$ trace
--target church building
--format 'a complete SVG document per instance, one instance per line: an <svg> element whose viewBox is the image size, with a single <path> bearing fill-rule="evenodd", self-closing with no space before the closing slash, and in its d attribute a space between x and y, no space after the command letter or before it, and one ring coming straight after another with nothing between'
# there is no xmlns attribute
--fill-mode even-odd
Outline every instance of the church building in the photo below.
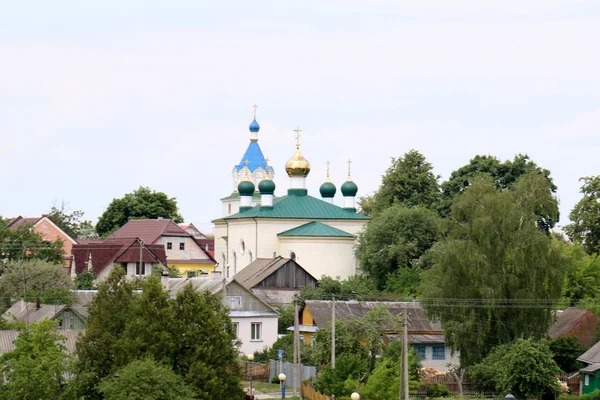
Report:
<svg viewBox="0 0 600 400"><path fill-rule="evenodd" d="M223 209L222 217L213 221L215 228L215 257L226 276L233 276L258 258L274 258L279 256L295 260L307 271L318 279L324 275L345 279L361 271L354 253L357 236L369 221L368 217L356 212L355 202L358 186L352 181L349 167L347 180L340 186L345 206L336 206L333 201L338 188L328 178L320 187L320 198L310 196L306 188L306 180L312 168L300 151L300 130L297 129L295 154L285 164L285 170L290 179L290 184L286 195L275 197L274 169L268 165L258 144L259 125L255 115L250 127L250 143L241 161L233 170L233 193L222 199Z"/></svg>

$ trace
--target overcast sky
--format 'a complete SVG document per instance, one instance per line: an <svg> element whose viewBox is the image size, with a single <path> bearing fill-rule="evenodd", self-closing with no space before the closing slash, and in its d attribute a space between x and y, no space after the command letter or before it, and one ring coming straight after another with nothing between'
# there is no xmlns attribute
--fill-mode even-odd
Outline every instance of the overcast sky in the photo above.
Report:
<svg viewBox="0 0 600 400"><path fill-rule="evenodd" d="M600 2L580 0L420 0L184 1L58 1L0 2L0 216L35 216L47 211L54 202L65 201L95 221L111 200L144 185L176 197L185 220L211 232L211 220L220 216L220 198L231 193L231 169L239 162L248 144L253 104L258 103L259 143L275 169L278 195L284 194L289 184L283 166L294 150L294 128L302 128L302 152L314 167L308 179L309 192L316 196L325 175L325 161L331 160L332 178L340 186L346 175L345 159L353 159L353 175L361 196L376 190L391 158L414 148L422 152L444 179L476 154L492 154L504 160L525 152L541 166L550 169L558 188L563 223L579 197L579 177L600 174Z"/></svg>

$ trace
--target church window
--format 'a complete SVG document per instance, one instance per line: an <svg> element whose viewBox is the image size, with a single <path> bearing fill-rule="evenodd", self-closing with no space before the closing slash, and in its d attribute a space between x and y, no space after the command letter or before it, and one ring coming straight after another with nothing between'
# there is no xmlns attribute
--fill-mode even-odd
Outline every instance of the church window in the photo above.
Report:
<svg viewBox="0 0 600 400"><path fill-rule="evenodd" d="M290 258L295 261L297 256L296 257L296 253L292 251L291 253L290 251Z"/></svg>
<svg viewBox="0 0 600 400"><path fill-rule="evenodd" d="M221 258L222 262L221 263L223 269L225 268L226 264L226 257L224 253L222 253Z"/></svg>
<svg viewBox="0 0 600 400"><path fill-rule="evenodd" d="M241 249L240 253L243 254L245 251L246 245L245 247L245 242L242 240L241 239L240 245L240 249Z"/></svg>
<svg viewBox="0 0 600 400"><path fill-rule="evenodd" d="M231 204L228 204L228 214L231 214L232 210L232 208Z"/></svg>
<svg viewBox="0 0 600 400"><path fill-rule="evenodd" d="M253 255L251 251L249 251L249 262L252 263L253 261Z"/></svg>
<svg viewBox="0 0 600 400"><path fill-rule="evenodd" d="M233 275L237 274L236 273L237 261L237 257L235 252L233 252Z"/></svg>

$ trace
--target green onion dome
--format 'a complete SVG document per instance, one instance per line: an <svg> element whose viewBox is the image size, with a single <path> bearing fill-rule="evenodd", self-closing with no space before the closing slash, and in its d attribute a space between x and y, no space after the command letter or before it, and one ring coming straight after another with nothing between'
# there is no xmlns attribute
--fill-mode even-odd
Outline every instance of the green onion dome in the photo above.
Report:
<svg viewBox="0 0 600 400"><path fill-rule="evenodd" d="M241 182L240 182L238 186L238 191L241 196L252 196L255 190L255 185L249 180L245 180Z"/></svg>
<svg viewBox="0 0 600 400"><path fill-rule="evenodd" d="M358 189L357 185L352 181L348 179L341 187L341 191L344 197L353 197L357 195Z"/></svg>
<svg viewBox="0 0 600 400"><path fill-rule="evenodd" d="M321 185L319 190L320 190L321 197L326 198L333 198L335 195L337 190L335 185L331 182L327 181L328 182L325 182Z"/></svg>
<svg viewBox="0 0 600 400"><path fill-rule="evenodd" d="M258 183L258 190L259 190L261 194L272 195L273 195L275 190L276 186L273 180L269 179L264 179Z"/></svg>

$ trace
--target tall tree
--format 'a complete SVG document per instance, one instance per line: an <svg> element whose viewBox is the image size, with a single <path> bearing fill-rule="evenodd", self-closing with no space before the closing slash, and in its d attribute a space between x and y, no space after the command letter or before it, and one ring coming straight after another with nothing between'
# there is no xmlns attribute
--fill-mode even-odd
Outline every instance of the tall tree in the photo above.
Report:
<svg viewBox="0 0 600 400"><path fill-rule="evenodd" d="M359 204L363 212L367 214L375 214L394 204L399 204L409 207L422 207L431 208L439 201L440 191L438 181L440 177L433 173L433 167L419 151L411 150L401 157L392 159L391 165L383 176L381 185L374 195L361 198Z"/></svg>
<svg viewBox="0 0 600 400"><path fill-rule="evenodd" d="M169 198L165 193L154 191L147 187L141 187L119 199L114 199L100 217L96 227L96 231L99 235L104 237L118 229L132 219L153 219L160 218L171 219L178 223L183 222L183 218L179 213L176 198Z"/></svg>
<svg viewBox="0 0 600 400"><path fill-rule="evenodd" d="M464 366L479 362L495 345L511 342L520 337L544 337L553 320L552 311L554 303L560 296L563 288L565 258L553 243L550 237L538 229L535 209L551 215L556 206L556 200L548 189L549 182L544 175L534 172L523 176L510 190L498 190L490 180L476 179L466 191L453 204L451 218L447 222L447 240L432 248L433 267L424 273L423 289L424 305L431 316L441 320L449 345L460 352L461 362Z"/></svg>
<svg viewBox="0 0 600 400"><path fill-rule="evenodd" d="M22 226L14 230L5 229L5 228L0 229L0 253L4 261L29 260L38 259L58 264L62 264L64 255L63 244L60 240L53 242L45 241L40 234L32 231L29 226Z"/></svg>
<svg viewBox="0 0 600 400"><path fill-rule="evenodd" d="M488 155L477 155L466 165L452 172L448 180L442 183L441 187L442 191L441 200L439 206L439 212L443 217L447 217L450 213L452 204L454 200L459 194L463 193L476 178L482 175L487 176L491 178L496 188L500 189L504 189L512 186L524 175L531 172L537 172L543 175L548 181L548 187L551 192L555 193L557 189L550 175L550 171L540 167L525 154L517 154L513 160L508 160L501 162L498 158ZM552 214L540 214L540 228L544 230L548 230L554 226L558 221L558 205L555 210L551 210Z"/></svg>
<svg viewBox="0 0 600 400"><path fill-rule="evenodd" d="M356 251L356 255L362 268L376 283L379 290L384 287L390 275L400 270L408 268L415 270L421 269L425 266L420 262L421 256L440 238L439 227L439 218L434 211L419 207L407 208L400 204L396 204L376 214L365 230L360 233Z"/></svg>
<svg viewBox="0 0 600 400"><path fill-rule="evenodd" d="M69 370L69 358L64 345L64 337L56 331L56 321L45 320L41 322L32 324L28 327L23 327L14 343L16 349L0 356L0 397L7 400L35 399L58 400L66 383L66 374ZM3 385L5 390L1 390Z"/></svg>
<svg viewBox="0 0 600 400"><path fill-rule="evenodd" d="M592 176L590 177L584 177L580 179L583 183L580 190L583 195L582 199L577 203L569 215L569 219L573 222L564 228L571 240L582 245L588 254L600 254L600 176Z"/></svg>
<svg viewBox="0 0 600 400"><path fill-rule="evenodd" d="M568 300L570 305L578 305L582 300L591 299L594 304L597 302L594 300L600 297L600 257L596 254L587 254L581 245L577 244L570 244L556 241L555 244L569 261L570 267L566 269L565 285L563 295Z"/></svg>
<svg viewBox="0 0 600 400"><path fill-rule="evenodd" d="M78 210L68 211L68 206L64 201L59 204L54 204L51 208L50 212L46 214L46 216L72 238L77 239L93 239L97 237L93 228L92 222L87 220L81 220L84 214L83 211Z"/></svg>

